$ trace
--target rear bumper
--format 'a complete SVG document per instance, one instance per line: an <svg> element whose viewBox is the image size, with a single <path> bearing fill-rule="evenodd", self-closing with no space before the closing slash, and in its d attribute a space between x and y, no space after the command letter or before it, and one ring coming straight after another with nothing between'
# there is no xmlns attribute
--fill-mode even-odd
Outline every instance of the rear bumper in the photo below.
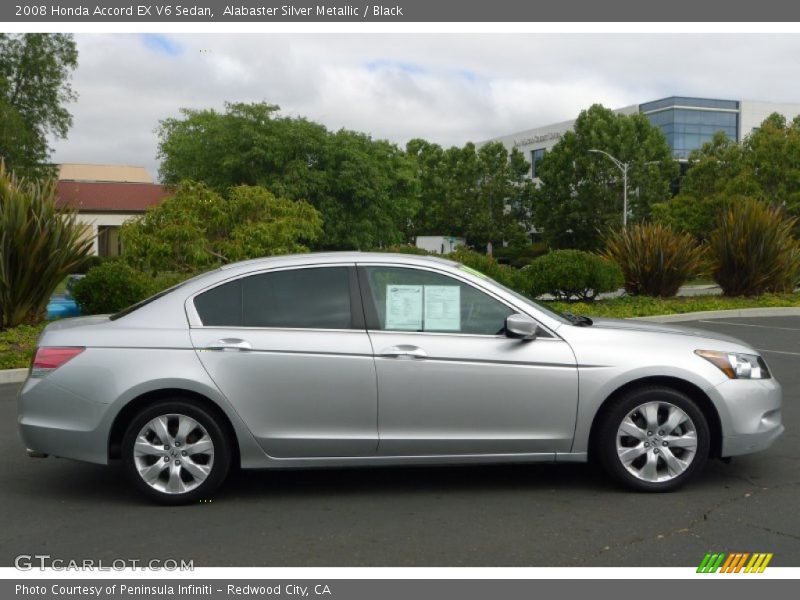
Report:
<svg viewBox="0 0 800 600"><path fill-rule="evenodd" d="M87 400L44 380L28 378L18 395L18 430L29 456L38 457L50 455L102 464L108 464L107 446L108 433L102 425L108 406Z"/></svg>

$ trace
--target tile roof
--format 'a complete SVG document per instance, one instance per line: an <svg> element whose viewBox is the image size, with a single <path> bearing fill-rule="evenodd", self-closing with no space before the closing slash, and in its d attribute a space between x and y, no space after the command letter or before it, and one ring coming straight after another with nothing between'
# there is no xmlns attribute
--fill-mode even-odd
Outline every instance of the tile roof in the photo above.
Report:
<svg viewBox="0 0 800 600"><path fill-rule="evenodd" d="M58 207L67 206L81 211L100 212L144 212L146 208L159 204L163 199L171 193L170 189L159 184L137 183L58 181L57 186L57 203Z"/></svg>

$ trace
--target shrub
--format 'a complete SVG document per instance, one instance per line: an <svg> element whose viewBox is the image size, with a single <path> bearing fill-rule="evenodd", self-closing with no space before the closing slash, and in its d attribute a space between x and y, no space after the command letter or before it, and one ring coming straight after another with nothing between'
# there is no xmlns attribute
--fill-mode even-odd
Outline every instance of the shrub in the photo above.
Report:
<svg viewBox="0 0 800 600"><path fill-rule="evenodd" d="M554 250L532 261L530 265L522 269L525 292L533 297L548 294L559 300L575 300L592 301L599 293L615 291L623 284L622 272L617 264L600 256L579 250Z"/></svg>
<svg viewBox="0 0 800 600"><path fill-rule="evenodd" d="M521 282L518 271L508 266L498 263L494 258L463 247L459 247L453 252L445 256L446 257L478 271L506 286L519 291L521 287Z"/></svg>
<svg viewBox="0 0 800 600"><path fill-rule="evenodd" d="M768 292L783 292L793 290L800 278L800 248L792 236L792 230L798 220L794 218L787 218L781 209L751 198L741 198L732 203L720 218L718 227L710 234L709 245L712 263L712 275L726 296L753 296Z"/></svg>
<svg viewBox="0 0 800 600"><path fill-rule="evenodd" d="M519 246L502 247L495 250L494 256L498 262L517 268L522 268L528 265L537 258L547 253L547 245L543 242L535 242L535 243Z"/></svg>
<svg viewBox="0 0 800 600"><path fill-rule="evenodd" d="M92 268L87 272L86 276L76 283L73 289L73 295L83 314L101 314L117 312L123 308L137 302L146 296L148 289L147 275L119 261L108 261L98 266Z"/></svg>
<svg viewBox="0 0 800 600"><path fill-rule="evenodd" d="M23 323L35 323L44 319L49 298L65 277L80 268L91 250L92 242L89 226L78 222L75 211L57 209L55 204L56 184L54 180L25 180L8 173L0 160L0 329L16 326Z"/></svg>
<svg viewBox="0 0 800 600"><path fill-rule="evenodd" d="M756 297L729 297L717 295L708 295L662 298L643 296L625 296L600 300L584 304L579 303L547 302L547 305L555 309L593 317L630 318L659 315L687 313L702 311L715 311L762 307L800 307L800 293L790 294L766 294Z"/></svg>
<svg viewBox="0 0 800 600"><path fill-rule="evenodd" d="M92 255L87 257L87 258L81 266L73 271L74 274L86 274L89 270L93 268L101 265L106 259L97 255Z"/></svg>
<svg viewBox="0 0 800 600"><path fill-rule="evenodd" d="M73 295L83 314L104 314L117 312L183 280L187 276L182 274L162 274L155 276L139 271L119 260L109 260L89 270L85 277L76 283L73 289Z"/></svg>
<svg viewBox="0 0 800 600"><path fill-rule="evenodd" d="M624 287L629 294L662 297L670 297L675 295L680 287L690 278L704 274L707 268L704 248L698 245L693 236L687 233L679 233L662 224L642 223L611 232L605 239L606 248L604 256L619 264L624 275Z"/></svg>
<svg viewBox="0 0 800 600"><path fill-rule="evenodd" d="M375 250L381 252L396 253L416 255L434 255L436 254L410 244L396 244L377 249Z"/></svg>

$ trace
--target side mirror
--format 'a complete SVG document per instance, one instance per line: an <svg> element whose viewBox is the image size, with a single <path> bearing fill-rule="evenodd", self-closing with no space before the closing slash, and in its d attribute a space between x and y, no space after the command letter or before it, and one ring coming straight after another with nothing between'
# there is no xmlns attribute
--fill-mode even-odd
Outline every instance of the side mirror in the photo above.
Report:
<svg viewBox="0 0 800 600"><path fill-rule="evenodd" d="M532 318L526 315L520 314L512 314L506 318L505 325L505 332L507 337L525 340L534 340L539 330L538 323Z"/></svg>

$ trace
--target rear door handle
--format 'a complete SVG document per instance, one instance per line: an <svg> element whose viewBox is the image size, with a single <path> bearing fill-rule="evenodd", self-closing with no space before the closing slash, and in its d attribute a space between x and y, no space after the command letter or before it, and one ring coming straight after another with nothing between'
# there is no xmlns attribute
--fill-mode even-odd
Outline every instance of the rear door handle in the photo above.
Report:
<svg viewBox="0 0 800 600"><path fill-rule="evenodd" d="M210 343L204 348L205 350L222 351L247 351L253 349L250 343L242 339L236 338L223 338Z"/></svg>
<svg viewBox="0 0 800 600"><path fill-rule="evenodd" d="M413 345L398 345L385 348L380 352L380 356L411 359L421 359L427 357L427 353L422 349Z"/></svg>

